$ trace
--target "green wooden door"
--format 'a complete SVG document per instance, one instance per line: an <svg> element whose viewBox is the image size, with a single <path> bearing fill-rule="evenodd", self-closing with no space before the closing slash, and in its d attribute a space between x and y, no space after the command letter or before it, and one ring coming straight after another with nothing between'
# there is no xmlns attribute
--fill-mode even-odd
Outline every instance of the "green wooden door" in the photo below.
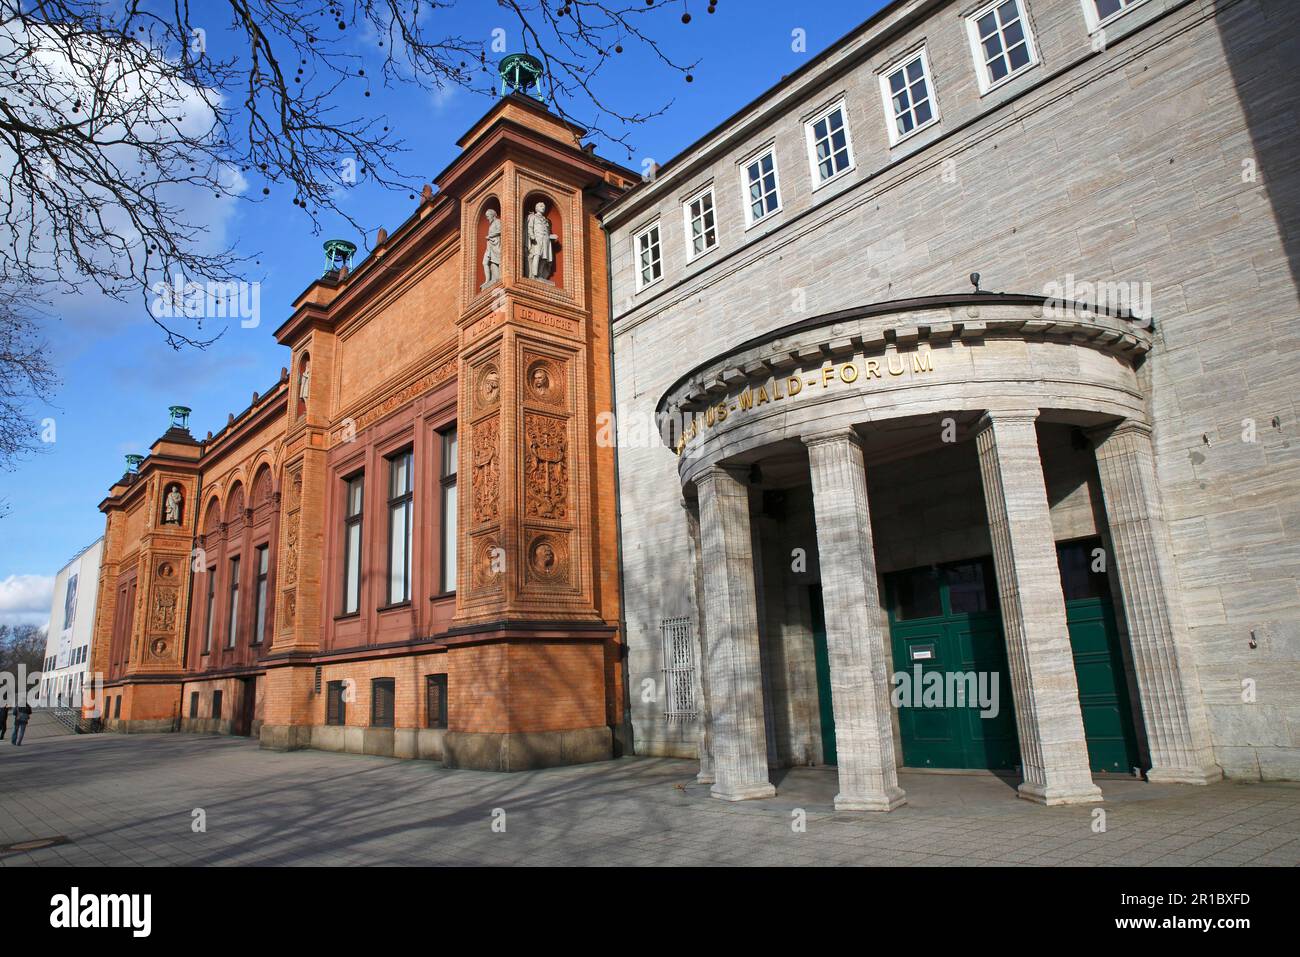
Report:
<svg viewBox="0 0 1300 957"><path fill-rule="evenodd" d="M912 691L911 700L903 699L898 709L905 767L1014 769L1019 763L1019 749L1009 675L991 560L984 558L895 572L885 578L895 673L905 672ZM940 693L933 697L925 690L938 687ZM979 699L981 689L988 695L983 704Z"/></svg>
<svg viewBox="0 0 1300 957"><path fill-rule="evenodd" d="M823 763L827 765L837 765L837 757L832 694L830 680L830 669L827 645L822 590L820 585L812 585L810 589L810 605L814 647L816 680L818 693L820 727L823 752Z"/></svg>
<svg viewBox="0 0 1300 957"><path fill-rule="evenodd" d="M1058 558L1066 604L1067 624L1073 655L1081 710L1092 771L1127 773L1139 764L1136 729L1127 684L1114 605L1105 573L1095 568L1095 557L1101 554L1100 539L1091 538L1058 544Z"/></svg>

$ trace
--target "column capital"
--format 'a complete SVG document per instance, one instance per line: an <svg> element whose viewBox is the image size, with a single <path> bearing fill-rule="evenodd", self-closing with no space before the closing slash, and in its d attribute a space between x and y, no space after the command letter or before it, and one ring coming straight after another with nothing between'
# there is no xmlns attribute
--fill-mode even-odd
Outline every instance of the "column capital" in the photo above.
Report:
<svg viewBox="0 0 1300 957"><path fill-rule="evenodd" d="M978 434L999 423L1013 424L1022 423L1034 424L1040 416L1040 409L1014 409L1010 410L994 409L985 410L976 422L973 429L973 434Z"/></svg>
<svg viewBox="0 0 1300 957"><path fill-rule="evenodd" d="M1085 429L1084 432L1094 446L1099 448L1109 439L1129 435L1135 435L1149 440L1153 430L1149 424L1136 419L1127 418Z"/></svg>
<svg viewBox="0 0 1300 957"><path fill-rule="evenodd" d="M863 443L861 435L852 426L845 428L840 428L828 431L818 432L802 435L801 440L805 446L811 448L817 446L845 442L862 448Z"/></svg>
<svg viewBox="0 0 1300 957"><path fill-rule="evenodd" d="M746 480L750 470L750 466L732 465L723 465L715 463L704 467L693 476L693 480L698 488L702 484L725 478L743 484L747 484Z"/></svg>

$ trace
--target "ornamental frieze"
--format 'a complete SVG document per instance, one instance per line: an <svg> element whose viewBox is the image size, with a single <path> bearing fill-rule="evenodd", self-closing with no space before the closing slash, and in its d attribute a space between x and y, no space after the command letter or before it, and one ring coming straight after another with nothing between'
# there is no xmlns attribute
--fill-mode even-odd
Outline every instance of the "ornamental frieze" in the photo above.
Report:
<svg viewBox="0 0 1300 957"><path fill-rule="evenodd" d="M456 374L458 361L452 358L421 376L405 387L354 416L349 417L331 433L331 444L347 441L374 422L435 386L450 379Z"/></svg>

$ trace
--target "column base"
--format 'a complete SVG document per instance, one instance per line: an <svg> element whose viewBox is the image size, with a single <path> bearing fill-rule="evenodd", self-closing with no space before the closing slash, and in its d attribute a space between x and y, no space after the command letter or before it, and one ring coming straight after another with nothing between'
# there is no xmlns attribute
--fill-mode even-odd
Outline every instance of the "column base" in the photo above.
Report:
<svg viewBox="0 0 1300 957"><path fill-rule="evenodd" d="M1072 786L1046 786L1023 781L1017 788L1018 797L1048 806L1056 806L1098 803L1103 801L1102 791L1095 784Z"/></svg>
<svg viewBox="0 0 1300 957"><path fill-rule="evenodd" d="M906 794L902 788L889 788L879 793L855 795L840 793L834 798L834 806L837 811L860 811L889 812L907 803Z"/></svg>
<svg viewBox="0 0 1300 957"><path fill-rule="evenodd" d="M712 797L728 801L739 801L774 797L776 793L774 786L769 783L764 783L729 789L722 789L715 783L711 788L710 793Z"/></svg>
<svg viewBox="0 0 1300 957"><path fill-rule="evenodd" d="M1153 767L1146 774L1147 781L1153 783L1168 783L1198 785L1203 786L1223 780L1223 773L1221 768L1215 765L1205 768Z"/></svg>
<svg viewBox="0 0 1300 957"><path fill-rule="evenodd" d="M714 784L716 779L714 773L701 770L697 775L696 778L697 783L710 785Z"/></svg>

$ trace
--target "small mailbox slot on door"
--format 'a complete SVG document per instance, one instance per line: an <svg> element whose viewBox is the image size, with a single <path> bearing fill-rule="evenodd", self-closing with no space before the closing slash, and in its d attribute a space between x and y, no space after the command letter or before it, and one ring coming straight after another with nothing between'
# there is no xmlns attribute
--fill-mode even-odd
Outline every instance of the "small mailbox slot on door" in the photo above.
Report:
<svg viewBox="0 0 1300 957"><path fill-rule="evenodd" d="M932 642L927 644L914 644L909 647L910 661L926 661L935 659L935 646Z"/></svg>

